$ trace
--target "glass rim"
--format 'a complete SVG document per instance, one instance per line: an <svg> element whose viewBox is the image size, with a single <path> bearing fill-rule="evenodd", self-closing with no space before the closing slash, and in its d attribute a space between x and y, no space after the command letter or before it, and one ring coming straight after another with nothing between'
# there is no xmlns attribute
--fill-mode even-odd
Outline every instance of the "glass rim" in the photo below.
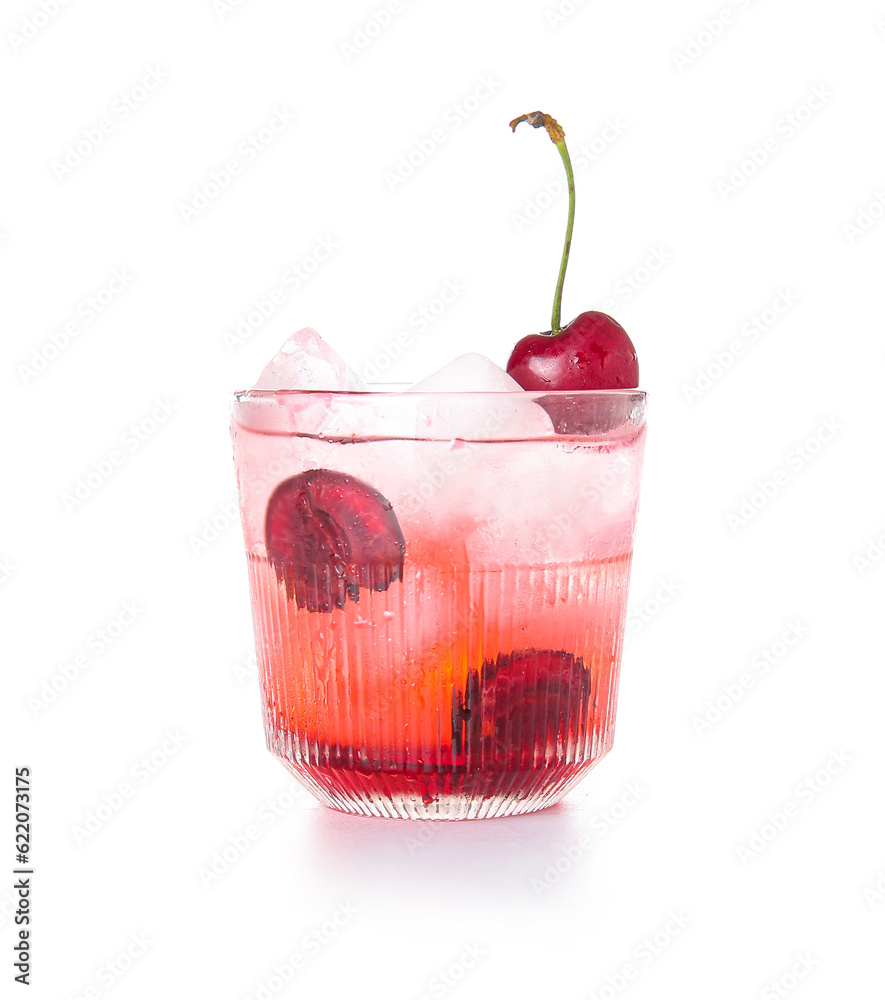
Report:
<svg viewBox="0 0 885 1000"><path fill-rule="evenodd" d="M359 400L366 399L391 398L395 399L446 398L457 396L505 398L525 398L534 399L552 396L606 399L613 398L636 397L637 401L645 401L647 393L639 388L619 389L571 390L449 390L442 391L380 390L337 390L277 388L271 389L252 388L233 391L232 397L236 403L302 396L337 397Z"/></svg>

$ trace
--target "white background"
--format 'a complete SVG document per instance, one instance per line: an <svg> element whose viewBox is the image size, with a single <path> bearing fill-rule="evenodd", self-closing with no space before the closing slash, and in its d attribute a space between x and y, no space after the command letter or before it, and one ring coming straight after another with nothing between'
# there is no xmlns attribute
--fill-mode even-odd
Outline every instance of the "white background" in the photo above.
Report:
<svg viewBox="0 0 885 1000"><path fill-rule="evenodd" d="M881 616L883 581L882 437L885 13L883 3L564 0L413 0L383 17L384 2L67 0L7 0L2 13L3 200L0 204L4 477L0 546L5 673L2 866L12 872L13 766L30 765L34 781L34 986L35 997L563 997L881 997L885 897ZM507 121L540 107L565 125L576 164L579 212L562 316L609 308L633 336L650 400L650 431L615 750L560 807L525 818L443 826L357 819L320 809L264 750L229 439L229 391L246 386L292 330L312 324L360 370L391 355L384 347L406 333L392 376L416 379L464 350L481 350L502 365L517 337L547 328L567 206L544 189L561 179L561 164L545 135ZM12 984L12 874L0 889L2 977ZM464 289L423 332L414 320L449 280ZM230 332L277 289L275 310L235 343ZM443 138L405 180L394 171L437 128ZM87 305L118 270L130 275L97 315ZM244 151L274 117L285 125L262 150ZM222 191L211 183L232 159L241 170ZM312 272L296 289L281 282L292 265ZM318 266L306 262L325 238L336 250ZM87 137L106 118L101 144Z"/></svg>

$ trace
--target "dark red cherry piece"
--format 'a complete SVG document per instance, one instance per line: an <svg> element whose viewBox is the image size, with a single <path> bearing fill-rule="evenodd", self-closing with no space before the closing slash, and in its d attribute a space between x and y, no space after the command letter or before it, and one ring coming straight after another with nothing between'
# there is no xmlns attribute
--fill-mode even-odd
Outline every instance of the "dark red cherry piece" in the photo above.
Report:
<svg viewBox="0 0 885 1000"><path fill-rule="evenodd" d="M529 767L577 733L587 713L591 691L591 676L582 659L562 650L526 649L498 655L496 659L485 659L480 671L470 671L465 692L456 692L453 708L453 749L457 759L469 767L481 759L483 764L505 770Z"/></svg>
<svg viewBox="0 0 885 1000"><path fill-rule="evenodd" d="M508 362L507 371L524 389L531 391L564 390L571 391L637 388L639 383L638 363L635 349L625 330L611 317L598 311L587 311L576 317L557 334L535 334L524 337L516 345Z"/></svg>
<svg viewBox="0 0 885 1000"><path fill-rule="evenodd" d="M278 580L285 585L288 598L294 598L298 607L314 612L327 612L344 607L348 599L358 603L360 588L385 592L393 582L402 579L405 547L404 538L391 504L377 490L355 477L331 470L313 469L289 478L277 486L268 503L265 522L266 548Z"/></svg>

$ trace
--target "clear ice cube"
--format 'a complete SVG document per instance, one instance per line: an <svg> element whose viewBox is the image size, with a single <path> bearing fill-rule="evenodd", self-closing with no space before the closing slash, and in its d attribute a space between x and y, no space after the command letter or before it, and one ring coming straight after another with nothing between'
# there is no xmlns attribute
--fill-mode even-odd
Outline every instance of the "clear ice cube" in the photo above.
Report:
<svg viewBox="0 0 885 1000"><path fill-rule="evenodd" d="M448 437L470 440L496 438L532 438L553 436L555 432L550 418L544 409L524 394L522 387L502 369L481 354L471 353L459 357L412 387L410 392L464 393L448 401L441 396L436 405L437 412L446 418L436 421Z"/></svg>
<svg viewBox="0 0 885 1000"><path fill-rule="evenodd" d="M343 391L366 391L366 384L324 340L311 328L304 328L289 337L262 371L255 385L256 389L281 389Z"/></svg>
<svg viewBox="0 0 885 1000"><path fill-rule="evenodd" d="M467 353L455 359L413 386L409 391L422 392L446 392L484 391L489 392L522 391L518 383L503 370L489 359L479 353Z"/></svg>

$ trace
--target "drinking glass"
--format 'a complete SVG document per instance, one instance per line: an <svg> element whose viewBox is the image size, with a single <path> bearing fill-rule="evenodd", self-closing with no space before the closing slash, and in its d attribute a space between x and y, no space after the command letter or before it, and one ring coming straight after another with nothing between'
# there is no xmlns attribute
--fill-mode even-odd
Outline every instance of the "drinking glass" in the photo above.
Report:
<svg viewBox="0 0 885 1000"><path fill-rule="evenodd" d="M446 819L486 818L531 812L558 802L611 748L645 429L645 394L635 390L576 392L338 392L249 389L234 397L233 436L268 747L324 805L352 813L397 818Z"/></svg>

